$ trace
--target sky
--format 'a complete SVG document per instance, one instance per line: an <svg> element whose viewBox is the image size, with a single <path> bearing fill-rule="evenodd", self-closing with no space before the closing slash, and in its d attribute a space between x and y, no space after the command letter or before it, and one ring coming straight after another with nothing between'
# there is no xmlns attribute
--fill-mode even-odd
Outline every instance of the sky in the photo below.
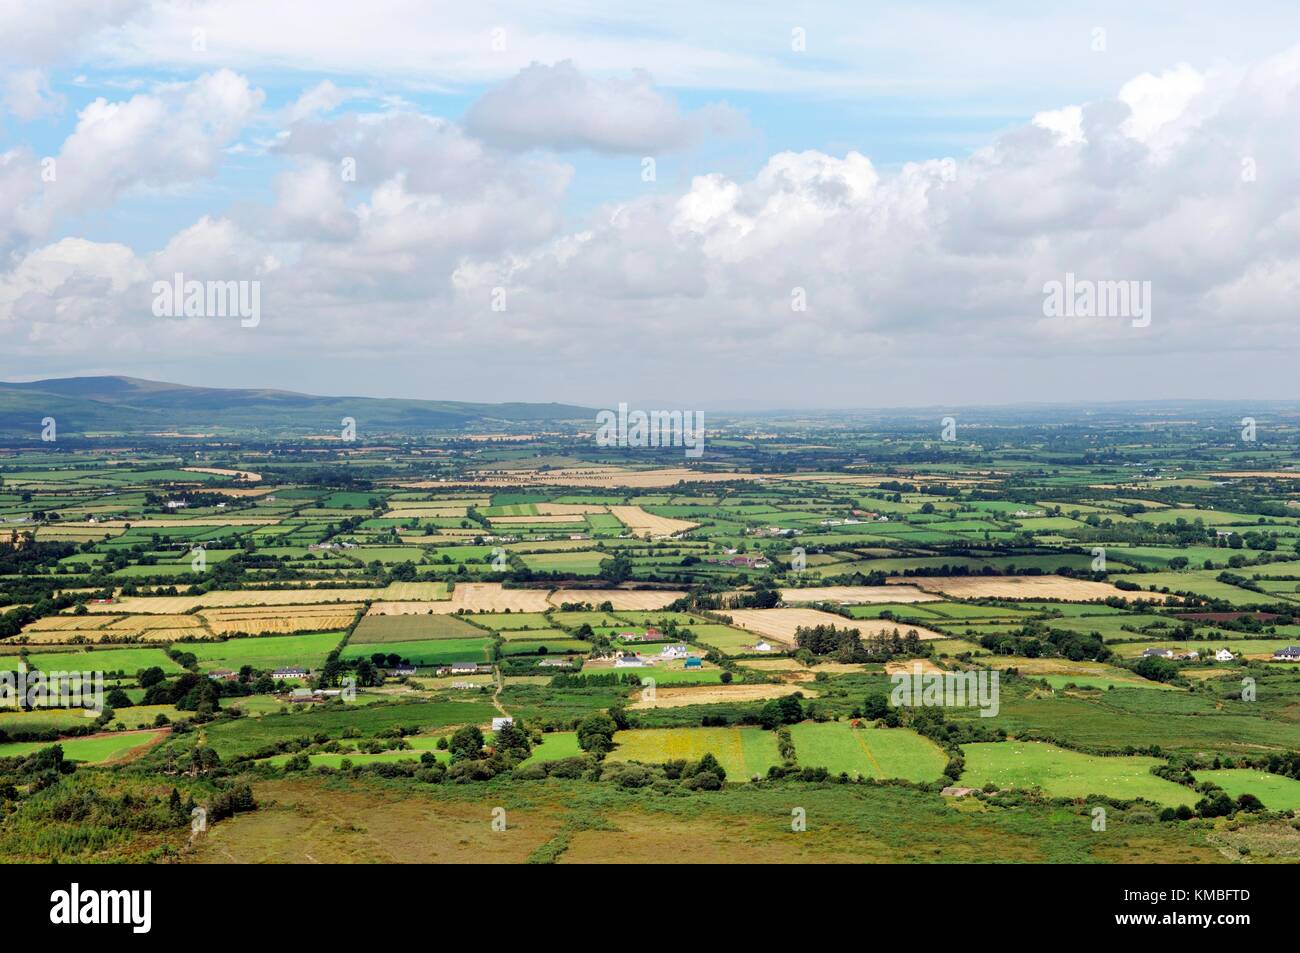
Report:
<svg viewBox="0 0 1300 953"><path fill-rule="evenodd" d="M1300 7L1290 2L1099 2L1062 8L1031 2L763 3L446 3L411 0L3 0L0 16L0 380L117 373L204 386L277 387L314 393L679 409L846 408L1141 399L1295 399L1300 272ZM242 291L245 310L231 314L207 296L215 288Z"/></svg>

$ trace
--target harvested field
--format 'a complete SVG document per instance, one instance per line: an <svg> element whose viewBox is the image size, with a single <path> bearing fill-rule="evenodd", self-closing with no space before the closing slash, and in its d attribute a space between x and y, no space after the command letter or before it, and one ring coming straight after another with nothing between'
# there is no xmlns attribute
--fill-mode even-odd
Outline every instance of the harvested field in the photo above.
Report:
<svg viewBox="0 0 1300 953"><path fill-rule="evenodd" d="M885 672L889 675L908 675L942 673L946 671L928 659L914 659L909 661L897 661L885 663Z"/></svg>
<svg viewBox="0 0 1300 953"><path fill-rule="evenodd" d="M1070 578L1054 575L1036 576L979 576L907 577L899 582L954 598L976 599L980 598L1021 599L1043 598L1076 601L1103 600L1110 597L1129 598L1142 598L1141 594L1122 590L1110 584Z"/></svg>
<svg viewBox="0 0 1300 953"><path fill-rule="evenodd" d="M377 615L405 615L444 614L448 612L446 600L436 601L398 602L381 601L372 603L367 613L368 616Z"/></svg>
<svg viewBox="0 0 1300 953"><path fill-rule="evenodd" d="M201 467L182 467L181 469L186 472L203 473L242 479L248 482L260 482L262 478L261 474L249 471L232 469Z"/></svg>
<svg viewBox="0 0 1300 953"><path fill-rule="evenodd" d="M830 625L840 628L857 628L865 634L869 631L863 624L874 625L883 620L852 620L820 610L800 608L776 608L772 609L738 609L728 610L724 613L732 618L733 624L786 646L794 646L796 630L801 627L807 628L822 625ZM895 623L886 622L888 628L900 627ZM930 637L941 638L938 634L932 633ZM906 628L918 628L913 625Z"/></svg>
<svg viewBox="0 0 1300 953"><path fill-rule="evenodd" d="M726 482L759 479L755 475L745 473L700 471L684 468L666 468L646 470L631 470L618 467L560 468L542 471L522 469L508 473L479 474L474 478L452 482L411 482L398 485L412 489L447 488L453 486L540 486L663 488L672 487L680 483Z"/></svg>
<svg viewBox="0 0 1300 953"><path fill-rule="evenodd" d="M251 635L284 634L313 630L318 631L346 629L352 622L361 604L313 605L266 608L220 609L203 610L199 615L214 634L220 635L241 632Z"/></svg>
<svg viewBox="0 0 1300 953"><path fill-rule="evenodd" d="M274 606L278 607L311 604L352 604L366 600L433 600L445 597L445 583L392 583L387 588L284 589L215 590L202 595L168 596L126 596L107 606L88 606L89 612L183 614L196 607L211 608Z"/></svg>
<svg viewBox="0 0 1300 953"><path fill-rule="evenodd" d="M113 621L105 628L116 631L122 631L126 630L143 631L165 628L185 629L190 628L200 628L202 624L196 615L155 615L145 616L128 616Z"/></svg>
<svg viewBox="0 0 1300 953"><path fill-rule="evenodd" d="M612 605L614 610L634 610L651 611L661 609L683 597L685 593L681 591L605 589L589 590L562 589L553 591L549 597L550 606L559 606L565 603L588 603L596 607L608 601Z"/></svg>
<svg viewBox="0 0 1300 953"><path fill-rule="evenodd" d="M450 638L472 638L483 637L486 633L455 616L443 614L427 615L367 615L355 629L350 640L350 644L370 644Z"/></svg>
<svg viewBox="0 0 1300 953"><path fill-rule="evenodd" d="M628 706L629 709L651 709L683 707L691 705L758 701L780 698L798 691L809 697L815 697L816 693L796 685L776 684L731 684L694 687L656 687L653 700L643 697L646 693L639 693L638 700ZM654 677L653 670L646 669L647 677Z"/></svg>
<svg viewBox="0 0 1300 953"><path fill-rule="evenodd" d="M633 532L639 535L648 533L654 537L669 536L695 528L698 524L689 521L659 516L648 513L641 506L610 506L609 511Z"/></svg>
<svg viewBox="0 0 1300 953"><path fill-rule="evenodd" d="M848 605L861 604L941 601L941 597L912 586L904 585L885 586L836 586L788 589L781 589L781 600L787 604L808 603L832 603Z"/></svg>
<svg viewBox="0 0 1300 953"><path fill-rule="evenodd" d="M470 611L510 612L545 612L549 607L546 589L507 589L498 583L457 583L444 611L449 613L462 609Z"/></svg>

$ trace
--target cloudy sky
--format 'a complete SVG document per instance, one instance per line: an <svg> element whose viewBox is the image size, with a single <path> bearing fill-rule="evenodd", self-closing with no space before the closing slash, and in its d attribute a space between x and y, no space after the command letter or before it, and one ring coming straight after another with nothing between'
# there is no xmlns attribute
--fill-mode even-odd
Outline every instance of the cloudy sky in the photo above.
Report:
<svg viewBox="0 0 1300 953"><path fill-rule="evenodd" d="M443 3L426 0L3 0L0 20L0 380L115 373L213 386L272 386L320 393L694 408L882 406L1144 398L1294 398L1300 326L1300 8L1292 3L1104 2L1057 13L1041 2L815 3ZM257 282L261 320L158 314L155 282ZM1132 281L1143 310L1045 308L1045 287Z"/></svg>

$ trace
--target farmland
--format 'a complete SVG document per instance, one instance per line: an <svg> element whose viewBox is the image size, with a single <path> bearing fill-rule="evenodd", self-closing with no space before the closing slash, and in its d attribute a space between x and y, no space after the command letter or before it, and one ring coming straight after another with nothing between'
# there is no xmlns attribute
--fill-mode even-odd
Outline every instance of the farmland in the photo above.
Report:
<svg viewBox="0 0 1300 953"><path fill-rule="evenodd" d="M119 453L0 447L1 670L15 681L66 672L103 673L96 705L0 711L0 773L10 771L17 796L0 832L44 824L27 774L61 745L67 790L192 790L197 801L246 784L260 803L188 845L187 827L145 838L124 828L99 852L70 847L59 859L264 860L299 856L294 838L315 827L293 805L324 806L374 833L319 836L312 857L350 860L488 857L550 861L638 858L665 848L667 822L698 832L705 855L773 860L920 860L972 858L1126 862L1240 860L1243 842L1257 861L1291 858L1284 830L1294 820L1300 665L1282 660L1300 641L1300 481L1272 474L1300 445L1255 464L1228 445L1187 433L1136 437L1123 453L1150 470L1177 464L1181 478L1132 484L1130 469L1046 449L1054 439L1093 440L1093 423L1077 420L1058 431L998 418L983 441L936 448L909 423L838 422L752 440L752 420L719 421L718 459L685 466L602 458L576 427L497 442L448 433L344 450L307 441L284 455L251 442L159 437ZM836 837L812 832L792 856L749 809L811 804L843 826ZM528 836L485 842L467 821L488 797L533 823ZM462 843L399 831L428 815L465 837ZM1090 826L1096 802L1125 837L1101 840ZM945 685L984 685L987 703L945 693Z"/></svg>

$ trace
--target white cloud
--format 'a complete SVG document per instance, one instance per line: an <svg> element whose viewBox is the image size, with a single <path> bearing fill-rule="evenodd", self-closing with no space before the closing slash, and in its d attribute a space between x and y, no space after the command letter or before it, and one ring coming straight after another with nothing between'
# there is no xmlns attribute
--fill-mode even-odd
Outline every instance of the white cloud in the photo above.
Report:
<svg viewBox="0 0 1300 953"><path fill-rule="evenodd" d="M64 99L51 91L46 74L38 69L26 69L13 72L3 78L3 94L0 98L0 106L19 120L28 121L61 111Z"/></svg>
<svg viewBox="0 0 1300 953"><path fill-rule="evenodd" d="M674 102L655 87L649 74L638 70L628 78L597 79L583 74L572 61L566 60L550 66L534 62L511 79L488 90L466 113L465 124L470 133L493 145L516 150L543 148L561 151L588 150L600 152L650 155L682 148L710 130L723 131L744 127L742 118L728 107L714 106L691 115L682 113Z"/></svg>
<svg viewBox="0 0 1300 953"><path fill-rule="evenodd" d="M679 188L663 185L605 205L579 223L564 223L563 208L573 169L550 158L494 148L449 120L398 107L381 113L329 112L337 93L317 86L302 97L273 153L281 162L273 201L204 216L154 255L123 255L123 246L55 243L19 257L0 281L0 321L8 322L15 355L68 372L79 362L126 354L123 341L147 340L152 354L236 371L274 361L283 385L346 377L350 388L492 398L606 400L611 390L701 402L742 389L785 405L871 404L1019 398L1204 395L1235 382L1284 389L1287 376L1254 372L1300 347L1293 302L1300 275L1300 168L1293 162L1300 125L1300 50L1242 68L1177 68L1122 84L1110 98L1039 114L964 158L879 166L859 151L781 151L750 175L706 167ZM95 170L92 193L117 194L134 186L169 187L208 174L261 101L234 73L86 109L63 152ZM681 113L660 110L653 87L614 89L579 76L584 93L551 116L559 131L527 125L512 143L631 150L680 135ZM209 322L156 328L138 289L178 267L264 282L263 323L253 332ZM1137 330L1124 318L1073 321L1043 317L1042 285L1069 272L1085 279L1151 281L1154 297L1153 324ZM0 199L11 196L27 218L7 225L13 234L29 234L32 211L19 182L37 167L29 150L0 154ZM601 125L590 96L643 96L645 108L621 126ZM507 311L490 310L495 288L506 289ZM343 158L355 159L355 182L338 174ZM808 295L806 312L790 308L796 287ZM1258 175L1243 178L1244 157Z"/></svg>

